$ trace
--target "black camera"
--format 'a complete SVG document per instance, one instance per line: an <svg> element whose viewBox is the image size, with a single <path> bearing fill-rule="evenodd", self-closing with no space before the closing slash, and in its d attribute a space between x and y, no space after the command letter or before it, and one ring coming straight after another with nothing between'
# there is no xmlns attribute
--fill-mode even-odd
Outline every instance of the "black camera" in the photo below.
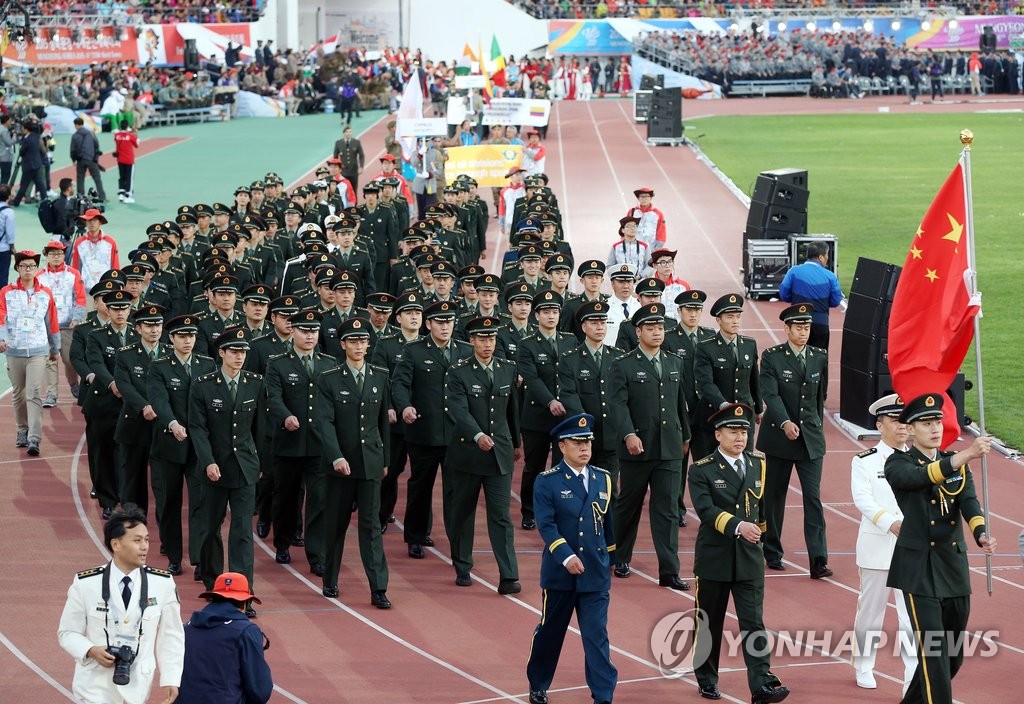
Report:
<svg viewBox="0 0 1024 704"><path fill-rule="evenodd" d="M130 668L136 656L131 647L126 645L119 646L107 646L107 652L115 658L113 678L114 684L123 686L130 684Z"/></svg>

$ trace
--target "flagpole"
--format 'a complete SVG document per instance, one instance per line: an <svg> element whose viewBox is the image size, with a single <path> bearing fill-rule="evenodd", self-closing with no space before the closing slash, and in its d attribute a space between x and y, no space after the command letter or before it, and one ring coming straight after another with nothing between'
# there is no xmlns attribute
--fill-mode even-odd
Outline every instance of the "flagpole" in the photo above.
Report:
<svg viewBox="0 0 1024 704"><path fill-rule="evenodd" d="M972 296L978 292L973 217L973 206L971 176L971 147L974 137L970 129L965 129L960 132L960 140L963 147L962 151L966 210L966 224L968 239L968 266L970 286L970 292ZM981 347L980 313L973 319L976 374L975 384L978 394L978 419L979 431L982 436L986 435ZM989 490L987 456L981 455L982 496L986 535L991 540L991 525L989 507ZM989 597L993 592L992 555L986 554L986 584Z"/></svg>

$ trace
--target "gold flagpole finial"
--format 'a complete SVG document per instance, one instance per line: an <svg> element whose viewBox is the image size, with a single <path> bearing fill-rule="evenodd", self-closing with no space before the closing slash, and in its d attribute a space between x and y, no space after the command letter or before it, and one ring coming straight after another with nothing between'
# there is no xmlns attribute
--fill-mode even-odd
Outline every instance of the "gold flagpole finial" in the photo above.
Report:
<svg viewBox="0 0 1024 704"><path fill-rule="evenodd" d="M965 148L970 149L974 139L974 136L972 131L968 129L963 129L960 133L960 142Z"/></svg>

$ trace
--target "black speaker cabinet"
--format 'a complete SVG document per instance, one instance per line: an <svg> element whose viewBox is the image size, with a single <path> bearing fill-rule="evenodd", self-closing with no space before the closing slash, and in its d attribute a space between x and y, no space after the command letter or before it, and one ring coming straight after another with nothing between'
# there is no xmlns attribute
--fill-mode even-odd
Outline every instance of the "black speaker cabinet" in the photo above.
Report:
<svg viewBox="0 0 1024 704"><path fill-rule="evenodd" d="M747 222L748 226L760 227L766 230L773 230L801 234L807 232L807 216L806 211L753 201L750 205Z"/></svg>
<svg viewBox="0 0 1024 704"><path fill-rule="evenodd" d="M768 228L764 228L757 226L747 225L745 229L745 234L748 239L770 239L787 240L795 233Z"/></svg>
<svg viewBox="0 0 1024 704"><path fill-rule="evenodd" d="M681 119L666 118L662 116L654 114L652 110L648 117L647 124L647 139L681 139L683 135L683 125Z"/></svg>
<svg viewBox="0 0 1024 704"><path fill-rule="evenodd" d="M887 362L888 342L887 337L873 334L863 334L844 329L842 338L843 342L841 349L841 365L860 372L875 373L887 370Z"/></svg>
<svg viewBox="0 0 1024 704"><path fill-rule="evenodd" d="M869 405L880 397L894 392L892 379L887 370L877 373L865 373L843 365L840 369L840 416L847 421L868 429L874 429L874 418L868 411ZM964 428L968 419L965 413L965 395L966 383L964 373L957 374L947 392L954 404L959 424Z"/></svg>
<svg viewBox="0 0 1024 704"><path fill-rule="evenodd" d="M760 172L760 176L765 176L774 180L783 185L797 186L804 189L808 189L808 172L804 169L785 168Z"/></svg>
<svg viewBox="0 0 1024 704"><path fill-rule="evenodd" d="M844 335L848 332L852 332L864 335L875 335L887 338L891 302L868 297L857 293L851 293L848 297L848 308L845 315L843 327Z"/></svg>
<svg viewBox="0 0 1024 704"><path fill-rule="evenodd" d="M881 300L892 301L901 268L897 265L861 257L858 260L850 292L860 294L870 298Z"/></svg>

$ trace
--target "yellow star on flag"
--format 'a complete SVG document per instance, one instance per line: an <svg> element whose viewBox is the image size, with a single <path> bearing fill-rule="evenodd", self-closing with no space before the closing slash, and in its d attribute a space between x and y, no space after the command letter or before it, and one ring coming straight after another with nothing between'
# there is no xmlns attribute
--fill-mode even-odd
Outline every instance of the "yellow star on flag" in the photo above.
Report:
<svg viewBox="0 0 1024 704"><path fill-rule="evenodd" d="M919 249L915 246L911 246L910 252L914 259L921 259L922 251L924 250Z"/></svg>
<svg viewBox="0 0 1024 704"><path fill-rule="evenodd" d="M932 283L939 278L935 269L926 269L925 277L929 279Z"/></svg>
<svg viewBox="0 0 1024 704"><path fill-rule="evenodd" d="M943 239L949 240L959 245L959 243L964 231L964 226L955 219L951 213L946 213L951 228L950 232L943 236Z"/></svg>
<svg viewBox="0 0 1024 704"><path fill-rule="evenodd" d="M923 235L924 231L920 225L919 226L916 231L915 236L919 237Z"/></svg>

